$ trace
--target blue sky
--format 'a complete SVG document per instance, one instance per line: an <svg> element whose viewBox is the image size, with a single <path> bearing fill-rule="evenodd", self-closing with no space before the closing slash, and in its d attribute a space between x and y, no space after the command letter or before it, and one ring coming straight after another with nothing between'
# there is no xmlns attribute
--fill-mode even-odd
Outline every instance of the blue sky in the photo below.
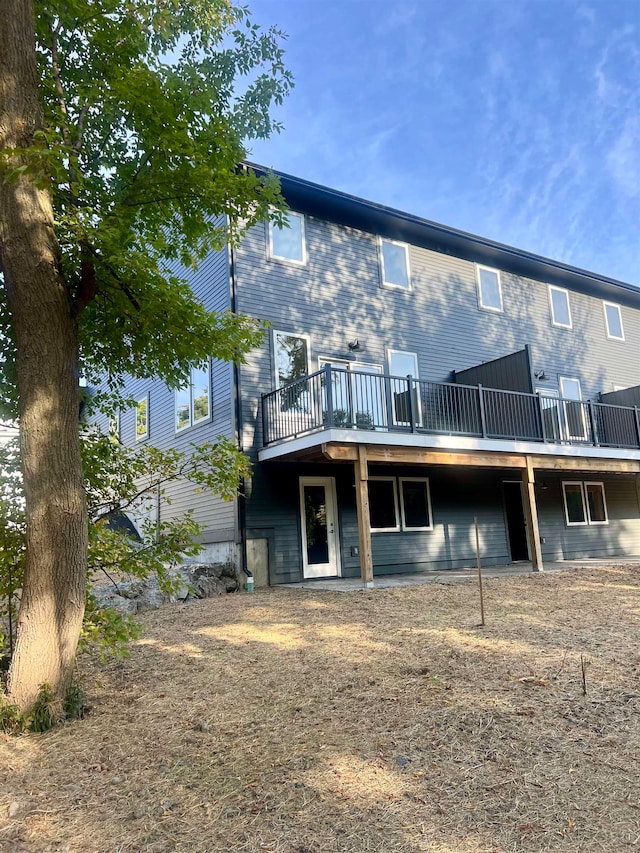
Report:
<svg viewBox="0 0 640 853"><path fill-rule="evenodd" d="M251 158L256 162L495 240L640 285L640 0L532 0L248 0L254 19L262 25L275 24L288 34L286 63L295 76L296 88L276 115L286 126L280 136L252 145Z"/></svg>

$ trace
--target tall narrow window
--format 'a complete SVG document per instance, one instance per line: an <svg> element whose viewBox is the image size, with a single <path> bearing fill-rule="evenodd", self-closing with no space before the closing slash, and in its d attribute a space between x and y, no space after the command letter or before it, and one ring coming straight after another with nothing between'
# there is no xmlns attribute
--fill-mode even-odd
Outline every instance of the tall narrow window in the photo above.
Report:
<svg viewBox="0 0 640 853"><path fill-rule="evenodd" d="M476 267L477 275L478 295L480 307L490 311L503 312L503 307L500 274L498 270L481 266Z"/></svg>
<svg viewBox="0 0 640 853"><path fill-rule="evenodd" d="M309 337L305 335L298 335L285 332L273 331L275 372L275 388L279 389L290 385L279 397L281 411L293 411L310 414L312 405L310 384L306 378L309 373Z"/></svg>
<svg viewBox="0 0 640 853"><path fill-rule="evenodd" d="M589 523L592 524L606 524L608 520L607 510L604 489L604 484L601 482L586 482L585 485Z"/></svg>
<svg viewBox="0 0 640 853"><path fill-rule="evenodd" d="M412 399L409 398L409 382L398 379L391 379L391 393L393 408L393 416L394 424L399 425L411 424L411 406L413 406L413 416L416 423L420 423L419 398L414 382L410 384L414 387ZM394 377L403 377L410 376L418 379L417 354L410 352L388 350L389 374Z"/></svg>
<svg viewBox="0 0 640 853"><path fill-rule="evenodd" d="M289 261L303 265L306 261L304 215L290 211L286 214L287 225L281 228L273 222L269 222L269 240L270 256L276 259Z"/></svg>
<svg viewBox="0 0 640 853"><path fill-rule="evenodd" d="M569 292L565 289L549 285L549 297L551 310L552 324L557 327L571 329L572 325L569 297Z"/></svg>
<svg viewBox="0 0 640 853"><path fill-rule="evenodd" d="M566 523L570 526L587 524L586 511L584 497L583 484L580 482L563 482L562 485L565 505Z"/></svg>
<svg viewBox="0 0 640 853"><path fill-rule="evenodd" d="M148 394L137 401L135 411L135 420L136 440L143 440L149 437L149 396Z"/></svg>
<svg viewBox="0 0 640 853"><path fill-rule="evenodd" d="M614 340L625 341L620 305L604 302L603 306L607 333L607 337Z"/></svg>
<svg viewBox="0 0 640 853"><path fill-rule="evenodd" d="M370 525L372 531L383 532L393 532L399 530L397 496L395 478L391 477L370 477L368 481L368 488L370 511Z"/></svg>
<svg viewBox="0 0 640 853"><path fill-rule="evenodd" d="M176 432L205 421L209 420L211 411L210 398L210 367L208 361L205 366L192 368L190 373L189 382L175 392L175 428Z"/></svg>
<svg viewBox="0 0 640 853"><path fill-rule="evenodd" d="M380 246L380 253L382 273L382 280L384 285L409 290L410 286L409 255L407 245L384 239L381 239Z"/></svg>
<svg viewBox="0 0 640 853"><path fill-rule="evenodd" d="M402 527L406 530L432 530L432 521L428 478L399 478L401 498Z"/></svg>

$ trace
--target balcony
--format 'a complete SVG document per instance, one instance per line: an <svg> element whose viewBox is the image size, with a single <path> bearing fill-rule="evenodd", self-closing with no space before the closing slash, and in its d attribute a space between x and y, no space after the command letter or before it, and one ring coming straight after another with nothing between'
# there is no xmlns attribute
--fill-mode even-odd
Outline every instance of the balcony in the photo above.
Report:
<svg viewBox="0 0 640 853"><path fill-rule="evenodd" d="M263 447L325 430L351 430L355 433L363 432L362 441L367 441L366 434L376 433L442 436L457 436L500 441L533 442L544 445L609 448L640 451L640 408L560 398L556 396L515 392L477 386L434 382L333 367L327 364L322 370L299 379L262 396Z"/></svg>

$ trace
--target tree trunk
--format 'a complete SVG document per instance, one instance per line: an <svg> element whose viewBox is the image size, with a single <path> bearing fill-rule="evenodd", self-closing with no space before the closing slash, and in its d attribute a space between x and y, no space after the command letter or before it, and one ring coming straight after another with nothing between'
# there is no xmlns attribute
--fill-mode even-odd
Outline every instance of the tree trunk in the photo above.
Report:
<svg viewBox="0 0 640 853"><path fill-rule="evenodd" d="M61 270L50 193L36 186L31 177L23 175L16 180L0 180L0 252L17 351L21 451L27 516L26 563L15 650L9 673L9 700L26 712L32 707L42 683L49 683L57 698L62 700L71 680L85 606L87 519L78 434L78 333L72 300ZM4 0L0 17L0 148L29 146L43 119L38 92L33 6L31 0ZM15 156L12 163L14 168L25 160Z"/></svg>

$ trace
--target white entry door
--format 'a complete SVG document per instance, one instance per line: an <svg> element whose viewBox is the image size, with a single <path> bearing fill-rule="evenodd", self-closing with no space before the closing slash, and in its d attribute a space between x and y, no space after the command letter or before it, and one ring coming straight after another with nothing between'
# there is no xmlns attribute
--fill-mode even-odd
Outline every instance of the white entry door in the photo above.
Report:
<svg viewBox="0 0 640 853"><path fill-rule="evenodd" d="M303 566L303 578L340 576L340 563L335 478L311 477L300 478L301 531Z"/></svg>

